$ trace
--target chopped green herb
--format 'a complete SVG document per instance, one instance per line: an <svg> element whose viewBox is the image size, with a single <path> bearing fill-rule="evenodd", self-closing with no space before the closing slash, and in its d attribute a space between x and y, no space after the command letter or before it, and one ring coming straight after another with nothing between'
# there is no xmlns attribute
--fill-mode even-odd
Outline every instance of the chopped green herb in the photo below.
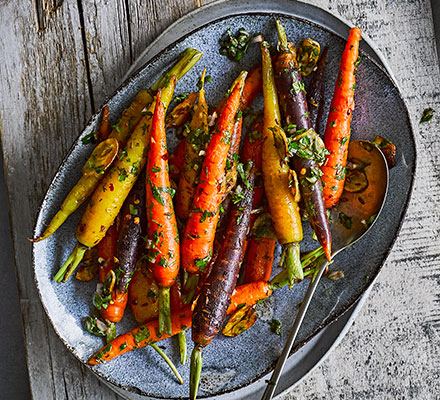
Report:
<svg viewBox="0 0 440 400"><path fill-rule="evenodd" d="M346 215L342 212L340 212L339 215L339 220L343 226L347 229L351 229L352 225L352 217Z"/></svg>
<svg viewBox="0 0 440 400"><path fill-rule="evenodd" d="M147 327L145 326L144 326L140 328L137 333L133 334L134 339L137 344L144 340L148 339L150 337L150 333Z"/></svg>
<svg viewBox="0 0 440 400"><path fill-rule="evenodd" d="M207 266L212 255L212 250L210 250L209 255L202 259L196 259L195 262L195 266L200 269L201 272L203 272L206 267Z"/></svg>
<svg viewBox="0 0 440 400"><path fill-rule="evenodd" d="M129 204L129 211L131 215L138 215L138 210L133 204Z"/></svg>
<svg viewBox="0 0 440 400"><path fill-rule="evenodd" d="M271 331L277 335L281 336L281 323L280 321L276 319L272 319L269 323L271 330Z"/></svg>
<svg viewBox="0 0 440 400"><path fill-rule="evenodd" d="M97 359L95 360L100 360L103 356L109 352L112 348L111 344L108 344L106 347L99 352L98 353L95 358Z"/></svg>
<svg viewBox="0 0 440 400"><path fill-rule="evenodd" d="M244 28L240 28L234 36L229 28L224 36L219 40L220 46L220 54L228 57L232 61L236 62L240 62L243 56L246 52L251 38L249 33Z"/></svg>
<svg viewBox="0 0 440 400"><path fill-rule="evenodd" d="M430 121L432 119L434 112L435 111L431 108L428 108L424 110L422 116L420 120L420 123L422 123Z"/></svg>
<svg viewBox="0 0 440 400"><path fill-rule="evenodd" d="M84 144L91 144L89 143L95 144L97 141L97 133L95 132L91 132L93 133L88 134L83 138L81 140L83 145Z"/></svg>

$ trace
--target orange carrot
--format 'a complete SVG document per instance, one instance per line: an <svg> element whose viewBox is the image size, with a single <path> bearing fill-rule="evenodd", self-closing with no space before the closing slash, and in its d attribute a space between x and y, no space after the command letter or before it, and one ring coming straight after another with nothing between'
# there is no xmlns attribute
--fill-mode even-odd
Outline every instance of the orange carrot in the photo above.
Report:
<svg viewBox="0 0 440 400"><path fill-rule="evenodd" d="M176 215L182 222L186 220L192 203L204 157L204 152L209 141L208 112L208 106L205 99L204 81L206 70L205 68L199 81L201 85L198 98L194 106L192 119L187 129L186 144L184 158L185 167L183 168L179 182L175 204L176 204Z"/></svg>
<svg viewBox="0 0 440 400"><path fill-rule="evenodd" d="M149 262L151 270L159 287L159 320L160 332L170 334L171 330L170 307L170 288L173 284L178 273L180 262L179 237L172 199L174 192L170 187L170 181L168 171L168 155L166 142L165 121L165 108L161 100L161 89L157 94L155 111L153 117L147 165L146 197L147 201L148 225L148 238L150 242Z"/></svg>
<svg viewBox="0 0 440 400"><path fill-rule="evenodd" d="M256 237L252 237L248 242L245 268L244 283L259 281L267 281L270 279L276 243L276 239L263 237L260 238Z"/></svg>
<svg viewBox="0 0 440 400"><path fill-rule="evenodd" d="M172 111L168 115L166 118L166 126L169 128L177 128L182 126L188 121L191 114L191 111L197 99L197 92L194 92L187 95L183 101L176 105Z"/></svg>
<svg viewBox="0 0 440 400"><path fill-rule="evenodd" d="M238 308L244 305L251 306L256 304L260 300L262 300L268 297L272 294L272 290L269 283L266 281L257 281L237 286L231 298L231 302L227 310L227 314L230 315L234 313Z"/></svg>
<svg viewBox="0 0 440 400"><path fill-rule="evenodd" d="M169 166L170 172L169 170L170 178L177 184L178 184L182 170L183 170L185 163L184 157L186 144L186 140L185 138L180 141L175 150L170 156L169 162Z"/></svg>
<svg viewBox="0 0 440 400"><path fill-rule="evenodd" d="M123 317L128 300L128 292L121 292L113 289L112 293L112 297L110 302L106 308L100 308L100 314L104 319L114 323L119 322Z"/></svg>
<svg viewBox="0 0 440 400"><path fill-rule="evenodd" d="M103 283L109 271L113 269L114 263L114 257L116 245L117 233L116 224L113 224L109 229L106 234L102 241L98 245L98 252L99 274L99 279L100 283Z"/></svg>
<svg viewBox="0 0 440 400"><path fill-rule="evenodd" d="M227 170L222 191L225 197L235 186L237 179L238 154L240 147L242 132L243 115L251 105L255 98L261 90L262 86L261 65L250 70L246 78L241 97L239 109L231 138L231 145L228 154L226 168ZM223 107L225 103L221 102L218 107Z"/></svg>
<svg viewBox="0 0 440 400"><path fill-rule="evenodd" d="M207 149L201 172L200 179L193 202L192 209L188 217L182 241L182 267L190 273L201 273L206 267L212 254L212 249L218 217L218 209L223 197L220 192L222 180L225 176L226 157L230 147L231 136L235 121L235 116L238 110L242 90L247 72L242 72L239 79L227 101L218 121Z"/></svg>
<svg viewBox="0 0 440 400"><path fill-rule="evenodd" d="M185 330L191 326L191 318L192 314L191 307L187 306L187 307L172 315L171 320L171 335L164 334L159 332L159 320L154 320L150 321L138 327L119 336L110 343L105 346L92 356L88 362L89 365L95 365L110 361L116 357L132 350L144 347L156 342L167 338L180 332Z"/></svg>
<svg viewBox="0 0 440 400"><path fill-rule="evenodd" d="M98 132L98 139L99 141L103 140L107 138L110 132L109 121L109 105L105 105L102 111L101 120L100 126Z"/></svg>
<svg viewBox="0 0 440 400"><path fill-rule="evenodd" d="M345 180L345 171L350 135L350 127L354 106L355 78L358 57L359 43L361 39L361 30L358 28L352 28L340 62L340 68L336 82L334 93L327 122L326 130L324 136L325 145L330 154L326 156L326 161L321 168L323 173L322 180L324 184L323 194L326 208L331 208L337 204L342 194Z"/></svg>
<svg viewBox="0 0 440 400"><path fill-rule="evenodd" d="M159 324L157 319L148 322L119 336L110 343L102 348L92 356L88 362L89 365L95 365L110 361L118 356L139 348L145 347L150 344L170 337L169 335L163 334L158 337L158 331ZM228 308L227 313L229 315L235 312L241 304L253 305L272 294L272 290L268 282L254 282L245 285L237 286L231 297L231 303ZM192 313L191 306L187 306L173 313L171 317L172 325L172 336L190 328L192 324Z"/></svg>

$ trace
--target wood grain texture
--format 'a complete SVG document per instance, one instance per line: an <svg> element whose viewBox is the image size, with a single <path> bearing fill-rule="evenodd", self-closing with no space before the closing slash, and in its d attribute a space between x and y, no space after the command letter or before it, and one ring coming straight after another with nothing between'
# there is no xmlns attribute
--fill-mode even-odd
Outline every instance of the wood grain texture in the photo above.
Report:
<svg viewBox="0 0 440 400"><path fill-rule="evenodd" d="M3 23L0 27L0 48L4 56L0 68L0 121L16 263L32 392L35 399L120 399L71 356L48 323L35 290L31 265L31 247L25 238L31 234L39 204L60 162L92 113L93 106L100 107L107 96L113 92L130 64L155 37L177 18L209 0L128 1L80 0L17 2L8 0L0 2ZM440 299L439 295L440 273L440 118L436 117L429 123L418 125L421 112L428 106L440 111L440 76L431 17L429 0L309 0L314 4L344 17L364 30L385 54L401 88L414 125L419 156L414 194L399 238L361 313L347 336L325 362L283 399L366 399L401 398L434 399L440 391Z"/></svg>
<svg viewBox="0 0 440 400"><path fill-rule="evenodd" d="M87 53L89 73L92 90L93 102L96 108L100 108L107 97L120 85L122 79L132 62L131 39L130 26L128 22L128 11L126 2L123 0L114 1L102 0L82 0L82 12L84 23L85 44Z"/></svg>
<svg viewBox="0 0 440 400"><path fill-rule="evenodd" d="M30 2L0 2L0 12L3 18L0 30L0 46L3 55L0 84L1 90L0 105L2 137L6 178L10 208L17 274L23 319L32 393L47 399L55 398L55 382L53 378L53 360L56 354L61 354L59 361L72 361L64 355L53 350L48 339L57 340L40 304L34 283L31 260L31 247L26 237L31 236L38 206L60 162L90 115L90 110L83 47L80 34L78 14L76 1L65 1L62 6L46 14L44 30L39 31L35 21L35 10Z"/></svg>

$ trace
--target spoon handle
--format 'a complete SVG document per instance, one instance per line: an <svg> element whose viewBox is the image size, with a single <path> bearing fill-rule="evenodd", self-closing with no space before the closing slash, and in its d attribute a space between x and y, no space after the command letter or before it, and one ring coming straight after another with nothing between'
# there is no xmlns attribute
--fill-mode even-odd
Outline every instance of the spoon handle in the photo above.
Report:
<svg viewBox="0 0 440 400"><path fill-rule="evenodd" d="M306 294L300 307L293 326L282 352L277 362L275 369L268 383L265 391L261 399L262 400L269 400L273 398L277 386L281 375L299 330L309 306L317 286L324 271L328 264L328 260L325 260L319 269L317 274L311 281L308 287Z"/></svg>

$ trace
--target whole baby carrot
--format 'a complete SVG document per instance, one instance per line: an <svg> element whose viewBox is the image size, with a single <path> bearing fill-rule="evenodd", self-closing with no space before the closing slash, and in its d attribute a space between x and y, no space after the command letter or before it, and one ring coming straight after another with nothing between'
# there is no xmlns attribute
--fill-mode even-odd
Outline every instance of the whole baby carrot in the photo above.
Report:
<svg viewBox="0 0 440 400"><path fill-rule="evenodd" d="M196 399L202 364L202 351L218 333L226 317L232 294L235 288L244 252L244 245L249 226L253 200L253 186L255 182L255 168L253 168L252 162L248 162L244 168L247 174L241 175L245 187L241 201L234 205L231 211L227 230L216 261L209 276L201 289L193 311L192 338L195 345L191 356L190 379L190 399Z"/></svg>
<svg viewBox="0 0 440 400"><path fill-rule="evenodd" d="M295 132L290 136L289 153L293 167L297 175L302 198L312 227L320 243L326 252L329 261L331 258L331 233L328 218L323 199L321 179L321 171L319 167L322 163L327 152L321 140L311 127L304 85L302 81L301 73L296 58L296 51L291 44L287 42L286 34L280 21L276 21L279 41L277 48L279 49L274 66L276 72L275 79L279 96L282 114L288 127L295 126Z"/></svg>
<svg viewBox="0 0 440 400"><path fill-rule="evenodd" d="M242 71L239 81L234 87L219 118L208 146L203 164L199 182L185 228L181 246L182 254L182 267L190 273L201 273L206 267L212 254L212 249L218 217L218 210L223 197L220 191L222 181L225 175L226 157L229 150L232 131L235 121L235 116L238 110L241 93L247 73Z"/></svg>
<svg viewBox="0 0 440 400"><path fill-rule="evenodd" d="M303 275L300 260L299 242L303 239L303 234L298 204L299 198L299 191L295 184L296 174L290 169L286 160L287 156L287 138L280 126L281 117L275 83L274 71L267 42L261 40L260 45L262 56L264 111L264 129L263 136L265 141L262 153L262 166L264 185L270 213L279 242L283 246L282 265L289 271L290 288L297 279L302 279Z"/></svg>
<svg viewBox="0 0 440 400"><path fill-rule="evenodd" d="M121 210L118 229L117 242L114 254L114 263L117 274L117 281L111 294L112 298L108 306L100 310L100 313L103 318L117 324L122 319L128 300L128 287L135 269L138 257L140 247L143 242L142 237L145 233L146 227L145 202L145 170L130 192Z"/></svg>
<svg viewBox="0 0 440 400"><path fill-rule="evenodd" d="M161 100L161 89L157 94L155 111L153 117L146 174L146 203L148 219L148 227L147 232L149 243L149 267L153 274L159 287L159 329L161 333L171 334L170 288L174 283L179 270L180 258L179 237L172 199L175 191L170 187L170 182L168 170L168 157L165 128L165 107Z"/></svg>
<svg viewBox="0 0 440 400"><path fill-rule="evenodd" d="M329 112L326 129L324 136L324 142L327 149L330 153L326 158L326 162L321 168L323 173L322 180L324 184L324 189L323 193L326 208L331 208L337 204L342 194L345 180L345 170L351 129L350 128L352 116L354 109L355 78L361 32L360 28L352 28L340 62L340 69L336 81L334 93Z"/></svg>
<svg viewBox="0 0 440 400"><path fill-rule="evenodd" d="M197 186L197 179L200 173L207 143L209 142L208 111L208 106L205 97L204 82L206 69L204 69L200 82L200 88L197 101L194 106L192 119L188 127L189 132L186 137L186 142L184 158L185 166L182 171L179 182L176 199L176 215L182 222L186 220L188 213L190 209Z"/></svg>

